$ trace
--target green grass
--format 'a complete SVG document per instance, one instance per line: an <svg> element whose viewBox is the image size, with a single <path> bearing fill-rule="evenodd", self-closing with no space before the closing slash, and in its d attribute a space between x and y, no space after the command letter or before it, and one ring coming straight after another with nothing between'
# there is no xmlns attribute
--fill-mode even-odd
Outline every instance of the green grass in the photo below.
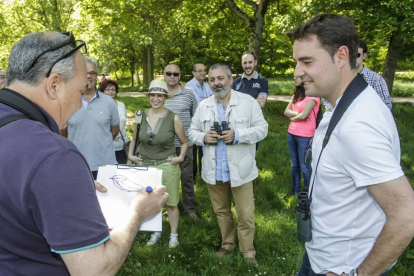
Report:
<svg viewBox="0 0 414 276"><path fill-rule="evenodd" d="M257 251L258 268L249 266L244 262L240 253L236 251L223 260L217 259L214 254L220 247L221 237L216 218L212 208L205 183L197 175L196 184L196 209L200 219L196 222L184 216L180 217L179 232L180 246L176 249L168 249L169 225L165 217L163 223L164 229L162 238L156 246L150 248L144 247L151 233L139 232L129 257L117 275L167 275L171 276L202 275L226 276L231 275L295 275L299 267L305 246L296 239L296 225L294 208L296 204L296 198L289 196L291 186L290 165L286 134L289 122L283 114L286 104L282 102L268 102L264 111L265 117L269 125L269 133L266 139L260 143L257 158L260 173L255 186L255 192L257 196L255 216L256 226L255 246ZM393 111L401 137L402 158L401 162L406 175L414 181L414 147L412 147L414 123L414 107L409 104L393 104ZM414 258L414 241L389 276L414 276L413 266ZM118 100L125 103L130 114L135 110L149 107L148 100L144 98L133 98L123 97Z"/></svg>

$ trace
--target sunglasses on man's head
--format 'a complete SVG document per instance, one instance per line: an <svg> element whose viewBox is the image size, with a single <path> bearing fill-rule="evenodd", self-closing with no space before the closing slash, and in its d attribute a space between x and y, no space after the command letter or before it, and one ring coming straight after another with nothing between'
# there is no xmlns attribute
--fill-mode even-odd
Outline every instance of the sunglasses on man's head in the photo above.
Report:
<svg viewBox="0 0 414 276"><path fill-rule="evenodd" d="M75 40L74 36L73 36L72 32L67 32L62 34L68 37L63 41L55 45L44 51L35 58L29 68L29 72L32 69L39 58L41 56L48 52L51 52L59 49L65 46L70 45L74 48L60 57L55 61L53 63L51 67L45 77L49 77L52 69L56 63L72 55L78 51L79 49L82 54L86 54L87 52L86 44L84 41L80 40Z"/></svg>
<svg viewBox="0 0 414 276"><path fill-rule="evenodd" d="M165 74L168 76L174 75L172 76L177 77L181 74L177 72L167 72Z"/></svg>

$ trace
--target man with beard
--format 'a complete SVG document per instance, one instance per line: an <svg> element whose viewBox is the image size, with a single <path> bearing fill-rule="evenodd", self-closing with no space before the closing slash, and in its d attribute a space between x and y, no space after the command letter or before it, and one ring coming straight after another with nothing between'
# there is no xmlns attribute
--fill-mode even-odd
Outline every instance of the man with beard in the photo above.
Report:
<svg viewBox="0 0 414 276"><path fill-rule="evenodd" d="M257 100L261 108L264 108L267 100L268 94L268 82L266 78L259 75L255 69L257 65L257 61L256 56L253 51L247 51L242 56L242 65L244 72L241 77L235 79L232 85L232 89L241 92L245 93L250 95Z"/></svg>
<svg viewBox="0 0 414 276"><path fill-rule="evenodd" d="M201 176L207 185L214 211L217 217L222 237L222 246L216 254L221 258L230 253L236 246L236 241L238 240L239 249L246 261L257 266L256 253L253 243L255 231L253 189L252 182L258 175L255 158L255 144L267 136L268 125L264 118L260 107L256 100L249 96L230 89L233 80L230 68L224 64L214 64L209 71L209 83L214 95L201 102L192 120L189 135L191 141L204 148L203 164ZM233 194L238 221L237 232L233 215L231 209L231 194ZM226 122L231 129L217 132L211 128L218 125L225 126Z"/></svg>
<svg viewBox="0 0 414 276"><path fill-rule="evenodd" d="M113 165L117 164L113 142L119 132L119 116L118 109L114 101L96 88L97 78L97 62L93 59L89 57L85 57L87 72L87 87L82 96L82 107L70 118L66 129L61 131L62 136L66 137L75 144L80 151L85 157L89 165L93 175L96 181L99 166L106 165Z"/></svg>

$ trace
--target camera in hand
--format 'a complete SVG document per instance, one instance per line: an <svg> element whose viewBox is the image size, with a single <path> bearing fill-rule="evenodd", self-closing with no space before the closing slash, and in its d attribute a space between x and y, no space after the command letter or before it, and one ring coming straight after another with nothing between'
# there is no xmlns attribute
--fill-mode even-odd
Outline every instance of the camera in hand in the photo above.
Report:
<svg viewBox="0 0 414 276"><path fill-rule="evenodd" d="M312 240L311 223L310 205L311 203L309 199L308 198L308 193L306 192L301 192L298 194L297 215L297 225L298 239L303 242L308 242Z"/></svg>
<svg viewBox="0 0 414 276"><path fill-rule="evenodd" d="M227 125L231 124L225 121L222 121L221 125L220 126L219 122L214 122L213 125L210 130L213 131L214 131L220 136L222 136L222 132L225 131L230 130L229 126ZM217 143L210 143L210 145L217 145ZM226 145L232 145L232 143L226 143Z"/></svg>

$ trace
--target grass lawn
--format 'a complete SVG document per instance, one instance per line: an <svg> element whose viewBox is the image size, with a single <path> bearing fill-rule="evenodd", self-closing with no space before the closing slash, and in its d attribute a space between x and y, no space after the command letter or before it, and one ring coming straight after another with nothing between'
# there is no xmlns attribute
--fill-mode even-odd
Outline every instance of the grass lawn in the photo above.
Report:
<svg viewBox="0 0 414 276"><path fill-rule="evenodd" d="M215 251L219 249L221 244L221 237L216 217L212 208L205 183L197 175L196 184L196 211L200 218L197 222L185 216L180 217L179 232L180 246L176 249L168 249L169 225L165 217L163 223L164 229L162 239L154 247L144 247L151 233L140 232L137 237L129 256L121 270L117 275L167 275L171 276L200 275L212 275L216 276L227 275L295 275L299 267L304 250L304 245L297 240L295 212L296 198L288 195L291 189L290 162L286 136L289 122L283 114L286 104L282 102L268 102L264 110L266 119L269 124L269 133L266 139L261 142L257 155L257 161L259 168L259 177L256 181L255 192L257 196L255 216L256 226L255 246L257 251L258 268L247 265L244 261L240 253L236 250L229 256L222 260L215 257ZM393 104L393 112L400 132L402 153L401 163L406 175L414 182L414 148L411 143L414 139L414 107L409 104ZM412 242L408 250L392 271L389 276L414 276L414 242ZM125 103L130 114L137 109L149 108L147 98L136 98L122 97L118 99Z"/></svg>

